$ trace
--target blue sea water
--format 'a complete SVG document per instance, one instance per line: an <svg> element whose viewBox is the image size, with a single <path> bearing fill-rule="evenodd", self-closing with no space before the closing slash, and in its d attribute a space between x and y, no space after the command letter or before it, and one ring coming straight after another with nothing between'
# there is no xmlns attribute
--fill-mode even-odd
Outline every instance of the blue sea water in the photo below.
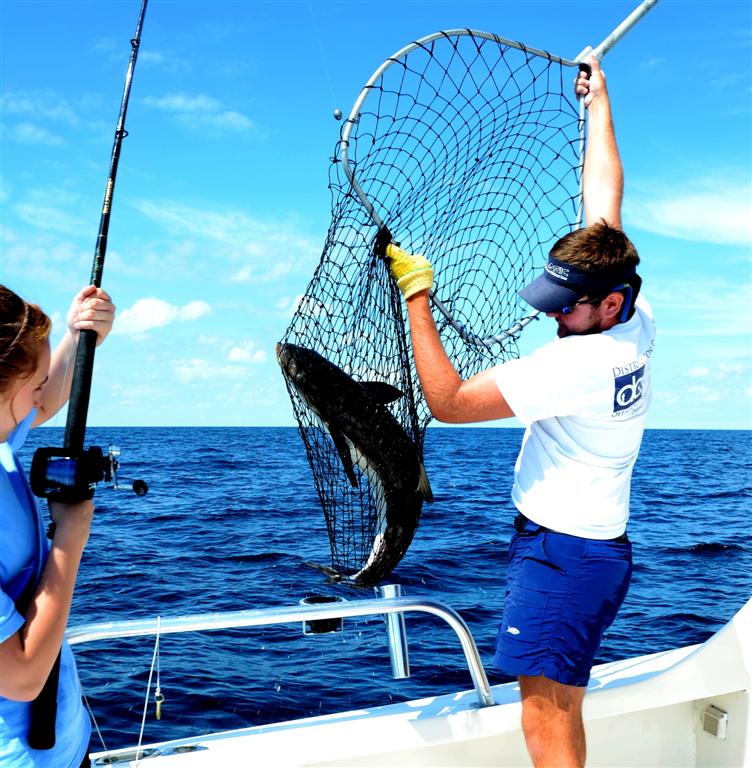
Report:
<svg viewBox="0 0 752 768"><path fill-rule="evenodd" d="M302 442L295 428L94 428L87 432L88 444L122 447L120 481L142 478L150 485L147 496L101 486L96 495L97 514L78 580L70 624L291 605L312 592L358 598L369 595L327 581L305 561L328 562L328 538ZM341 634L304 636L299 625L161 637L159 659L160 685L165 698L159 722L150 703L144 743L374 705L472 688L460 647L448 625L432 617L409 613L407 623L412 676L399 682L391 678L383 620L377 617L347 620ZM752 433L745 431L655 431L647 431L633 476L631 534L636 570L627 600L604 640L597 661L617 659L703 641L726 622L752 594L751 471ZM492 683L508 680L490 666L503 598L507 551L514 511L508 496L522 432L517 429L429 429L424 458L436 500L425 507L414 542L389 581L401 584L407 596L440 599L459 611L472 629ZM153 638L136 638L79 646L76 653L83 685L108 749L137 743L154 645ZM34 431L22 454L27 467L35 446L62 444L62 428Z"/></svg>

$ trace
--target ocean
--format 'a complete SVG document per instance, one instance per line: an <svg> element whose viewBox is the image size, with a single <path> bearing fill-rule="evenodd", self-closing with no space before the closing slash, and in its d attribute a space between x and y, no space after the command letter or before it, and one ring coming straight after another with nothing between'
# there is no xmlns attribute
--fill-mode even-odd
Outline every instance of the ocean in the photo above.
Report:
<svg viewBox="0 0 752 768"><path fill-rule="evenodd" d="M101 485L95 496L97 512L78 580L70 624L294 605L311 593L359 599L373 594L330 583L305 561L329 564L329 547L324 520L301 439L295 428L90 428L86 444L120 447L120 491ZM382 618L345 619L342 633L304 636L300 624L161 637L158 674L164 701L158 721L151 691L144 743L383 704L473 688L458 641L445 622L418 613L406 616L412 675L408 680L392 679ZM630 531L636 568L628 598L600 648L597 663L701 642L727 622L752 594L752 530L750 526L752 435L749 431L647 431L633 475ZM492 684L509 680L490 665L503 600L507 552L514 514L509 495L522 430L485 428L437 428L428 430L424 459L436 499L424 509L413 544L388 581L400 584L406 596L437 599L458 610L472 630ZM154 648L154 638L134 638L76 647L81 681L107 748L136 745ZM62 445L63 428L35 429L21 454L28 468L34 447ZM148 495L136 496L129 487L136 478L149 484ZM101 748L95 735L91 749Z"/></svg>

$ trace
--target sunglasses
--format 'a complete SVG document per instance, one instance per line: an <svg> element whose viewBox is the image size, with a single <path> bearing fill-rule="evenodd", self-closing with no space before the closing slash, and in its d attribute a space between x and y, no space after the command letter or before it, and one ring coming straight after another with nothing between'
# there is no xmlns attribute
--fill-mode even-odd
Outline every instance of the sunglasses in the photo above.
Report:
<svg viewBox="0 0 752 768"><path fill-rule="evenodd" d="M606 293L599 297L590 299L582 299L574 302L568 305L563 306L560 311L563 315L571 314L577 305L596 304L600 302L608 295L613 292L625 291L625 295L622 312L620 318L620 322L625 322L627 318L630 309L633 289L629 283L623 283L618 285Z"/></svg>

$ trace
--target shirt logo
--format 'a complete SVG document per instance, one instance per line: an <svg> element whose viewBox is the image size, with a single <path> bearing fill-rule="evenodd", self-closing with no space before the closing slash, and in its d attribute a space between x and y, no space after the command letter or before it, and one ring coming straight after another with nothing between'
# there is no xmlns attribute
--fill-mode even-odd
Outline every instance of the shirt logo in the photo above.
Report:
<svg viewBox="0 0 752 768"><path fill-rule="evenodd" d="M569 272L568 268L553 264L549 262L545 266L545 271L554 277L555 277L566 282L568 280Z"/></svg>
<svg viewBox="0 0 752 768"><path fill-rule="evenodd" d="M644 392L644 383L645 365L643 365L635 370L615 377L614 414L622 412L632 407L641 400Z"/></svg>

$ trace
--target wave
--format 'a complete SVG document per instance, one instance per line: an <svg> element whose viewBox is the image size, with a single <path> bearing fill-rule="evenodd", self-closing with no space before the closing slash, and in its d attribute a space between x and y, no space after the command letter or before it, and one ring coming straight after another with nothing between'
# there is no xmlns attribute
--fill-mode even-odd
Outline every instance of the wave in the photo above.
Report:
<svg viewBox="0 0 752 768"><path fill-rule="evenodd" d="M237 554L232 554L226 555L224 559L234 562L241 563L269 563L290 560L291 556L289 553L279 552L258 552L260 553Z"/></svg>

